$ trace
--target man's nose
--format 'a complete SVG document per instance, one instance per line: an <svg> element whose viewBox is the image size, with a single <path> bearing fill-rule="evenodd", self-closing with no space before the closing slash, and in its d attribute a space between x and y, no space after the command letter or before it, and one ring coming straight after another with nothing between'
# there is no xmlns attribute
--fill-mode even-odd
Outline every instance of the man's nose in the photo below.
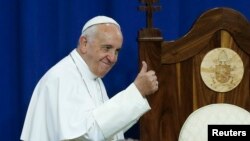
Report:
<svg viewBox="0 0 250 141"><path fill-rule="evenodd" d="M110 51L108 55L108 58L110 62L115 63L117 60L117 53L116 55L115 51Z"/></svg>

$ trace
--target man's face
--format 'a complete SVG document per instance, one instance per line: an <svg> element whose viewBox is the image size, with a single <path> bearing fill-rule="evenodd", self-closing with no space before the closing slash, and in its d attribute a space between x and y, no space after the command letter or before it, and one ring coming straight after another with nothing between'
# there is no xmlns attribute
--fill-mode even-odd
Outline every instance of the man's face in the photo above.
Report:
<svg viewBox="0 0 250 141"><path fill-rule="evenodd" d="M95 75L99 77L103 77L109 72L116 62L118 58L118 54L120 49L122 45L123 39L122 35L118 27L112 24L99 24L97 28L97 34L94 35L93 38L89 39L85 37L81 37L80 41L81 40L85 40L85 44L81 44L81 48L85 49L84 50L84 54L83 57L90 69Z"/></svg>

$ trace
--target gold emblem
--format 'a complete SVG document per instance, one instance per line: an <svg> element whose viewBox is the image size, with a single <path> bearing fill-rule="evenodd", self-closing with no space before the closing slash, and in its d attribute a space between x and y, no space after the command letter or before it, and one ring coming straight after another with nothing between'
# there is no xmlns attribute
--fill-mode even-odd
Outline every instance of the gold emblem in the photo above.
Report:
<svg viewBox="0 0 250 141"><path fill-rule="evenodd" d="M239 84L242 79L244 72L244 68L243 63L241 59L237 53L232 50L228 48L216 48L207 53L203 59L200 70L202 79L207 86L211 89L218 92L225 92L229 91L233 89Z"/></svg>

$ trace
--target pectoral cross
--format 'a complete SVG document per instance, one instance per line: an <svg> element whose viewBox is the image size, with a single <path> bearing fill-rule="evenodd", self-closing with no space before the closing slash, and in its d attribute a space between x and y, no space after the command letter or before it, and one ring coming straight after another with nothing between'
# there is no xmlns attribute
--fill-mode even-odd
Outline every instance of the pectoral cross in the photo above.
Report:
<svg viewBox="0 0 250 141"><path fill-rule="evenodd" d="M140 0L141 3L145 3L145 6L139 6L139 10L144 11L146 11L146 21L147 19L146 23L146 27L149 28L153 28L153 12L158 11L161 9L161 6L157 6L153 5L155 3L159 1L160 0Z"/></svg>

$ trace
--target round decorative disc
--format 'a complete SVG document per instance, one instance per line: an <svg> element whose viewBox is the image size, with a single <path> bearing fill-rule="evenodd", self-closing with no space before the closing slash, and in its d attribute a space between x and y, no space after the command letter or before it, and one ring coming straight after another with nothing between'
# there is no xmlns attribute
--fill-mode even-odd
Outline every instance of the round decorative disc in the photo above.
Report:
<svg viewBox="0 0 250 141"><path fill-rule="evenodd" d="M237 53L232 50L228 48L216 48L207 53L203 59L201 64L200 71L202 79L206 85L208 87L213 90L217 92L227 92L233 89L241 82L244 72L244 68L243 63L240 57Z"/></svg>

